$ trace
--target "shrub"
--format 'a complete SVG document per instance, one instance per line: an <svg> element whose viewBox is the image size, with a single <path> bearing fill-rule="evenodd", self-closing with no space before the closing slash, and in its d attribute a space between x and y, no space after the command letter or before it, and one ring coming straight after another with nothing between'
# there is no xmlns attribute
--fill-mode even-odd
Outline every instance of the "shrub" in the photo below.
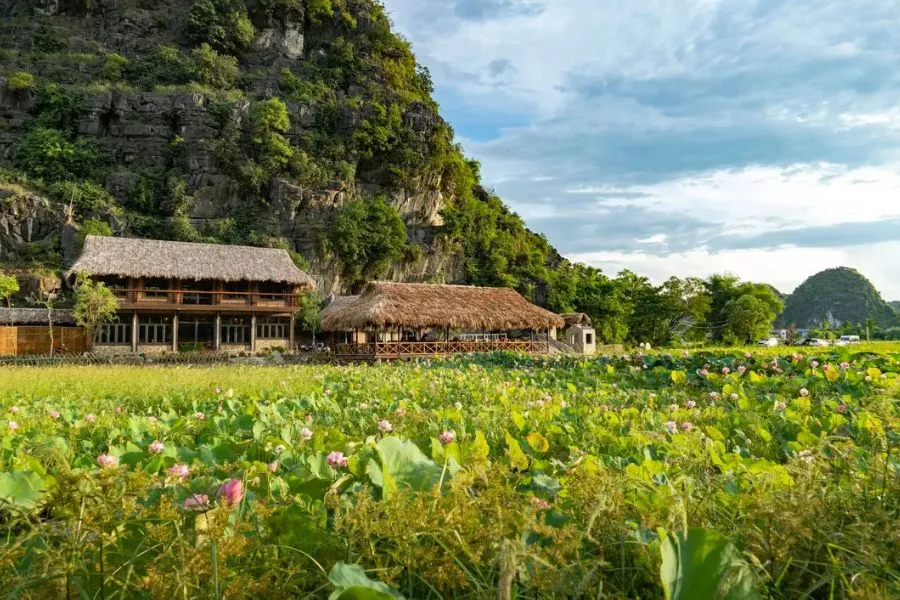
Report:
<svg viewBox="0 0 900 600"><path fill-rule="evenodd" d="M84 103L84 96L80 91L64 87L52 81L39 87L33 113L36 117L37 123L42 126L57 129L61 131L75 133L79 119L83 111Z"/></svg>
<svg viewBox="0 0 900 600"><path fill-rule="evenodd" d="M129 64L128 59L116 53L113 53L106 56L102 72L102 76L106 79L112 81L117 81L121 80Z"/></svg>
<svg viewBox="0 0 900 600"><path fill-rule="evenodd" d="M81 223L76 237L76 241L79 248L82 248L85 240L87 236L112 237L113 231L107 222L94 218L90 218Z"/></svg>
<svg viewBox="0 0 900 600"><path fill-rule="evenodd" d="M251 118L253 138L254 143L257 147L258 155L269 173L277 172L285 167L293 154L293 149L288 141L282 134L287 132L291 126L286 106L283 101L276 97L255 103L251 112Z"/></svg>
<svg viewBox="0 0 900 600"><path fill-rule="evenodd" d="M323 21L332 17L334 13L334 9L331 0L307 0L307 15L310 21L314 24L320 23Z"/></svg>
<svg viewBox="0 0 900 600"><path fill-rule="evenodd" d="M7 85L9 90L15 92L24 91L32 89L35 83L33 75L27 72L13 72L8 79Z"/></svg>
<svg viewBox="0 0 900 600"><path fill-rule="evenodd" d="M371 201L359 200L345 205L338 215L329 232L328 245L341 264L343 275L355 283L384 276L393 264L405 258L407 246L407 232L404 222L396 209L388 205L382 197Z"/></svg>
<svg viewBox="0 0 900 600"><path fill-rule="evenodd" d="M54 200L66 204L71 204L75 207L78 214L88 214L115 207L115 199L101 186L89 181L63 181L53 184L49 189L49 194Z"/></svg>
<svg viewBox="0 0 900 600"><path fill-rule="evenodd" d="M144 89L151 90L157 86L186 84L192 80L194 73L194 67L189 57L175 47L160 45L151 55L146 58L131 64L129 70L129 80L140 86Z"/></svg>
<svg viewBox="0 0 900 600"><path fill-rule="evenodd" d="M15 150L15 162L31 176L53 181L69 178L85 178L98 162L98 152L92 141L81 139L72 142L58 130L44 127L35 127L23 136Z"/></svg>
<svg viewBox="0 0 900 600"><path fill-rule="evenodd" d="M195 78L200 83L216 89L230 89L237 80L239 75L238 62L234 57L217 53L209 44L205 43L194 49L190 55L193 62Z"/></svg>
<svg viewBox="0 0 900 600"><path fill-rule="evenodd" d="M229 54L237 54L249 47L255 35L255 31L247 16L246 6L242 0L199 0L192 5L189 12L186 27L189 38L196 44L206 43L219 51Z"/></svg>

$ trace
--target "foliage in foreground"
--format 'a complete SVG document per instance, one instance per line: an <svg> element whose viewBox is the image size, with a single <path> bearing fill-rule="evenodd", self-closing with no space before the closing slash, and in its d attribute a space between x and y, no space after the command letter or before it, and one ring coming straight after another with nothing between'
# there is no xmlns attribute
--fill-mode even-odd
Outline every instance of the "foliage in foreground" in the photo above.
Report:
<svg viewBox="0 0 900 600"><path fill-rule="evenodd" d="M235 598L359 597L462 598L522 597L697 598L699 588L723 598L892 598L900 594L900 482L898 472L897 354L753 355L738 353L544 360L501 355L428 364L280 369L10 369L0 384L0 409L6 415L0 449L1 529L0 580L12 583L12 597Z"/></svg>

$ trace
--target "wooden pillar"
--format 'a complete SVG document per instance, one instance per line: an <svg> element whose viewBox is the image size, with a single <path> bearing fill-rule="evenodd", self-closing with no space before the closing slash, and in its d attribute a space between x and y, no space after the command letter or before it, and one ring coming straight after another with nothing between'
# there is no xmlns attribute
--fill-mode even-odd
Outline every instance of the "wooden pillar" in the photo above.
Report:
<svg viewBox="0 0 900 600"><path fill-rule="evenodd" d="M221 349L221 334L222 324L221 313L216 313L215 321L214 342L214 350L218 353Z"/></svg>
<svg viewBox="0 0 900 600"><path fill-rule="evenodd" d="M172 325L172 352L178 352L178 338L179 320L179 316L177 312L173 314Z"/></svg>
<svg viewBox="0 0 900 600"><path fill-rule="evenodd" d="M295 327L296 321L295 316L293 313L290 315L289 334L289 352L293 352L295 349ZM312 340L315 341L315 338ZM313 336L315 335L313 332Z"/></svg>
<svg viewBox="0 0 900 600"><path fill-rule="evenodd" d="M131 338L132 353L138 353L139 328L139 320L137 310L132 315L132 340Z"/></svg>
<svg viewBox="0 0 900 600"><path fill-rule="evenodd" d="M255 353L256 349L256 333L257 317L255 313L251 314L250 339L250 351Z"/></svg>

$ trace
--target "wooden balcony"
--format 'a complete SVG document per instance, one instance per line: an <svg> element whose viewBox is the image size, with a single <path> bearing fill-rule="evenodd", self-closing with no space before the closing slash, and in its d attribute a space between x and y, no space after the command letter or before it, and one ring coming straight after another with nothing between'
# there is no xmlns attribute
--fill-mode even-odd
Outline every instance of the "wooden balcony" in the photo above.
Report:
<svg viewBox="0 0 900 600"><path fill-rule="evenodd" d="M136 288L112 290L119 302L120 311L170 312L174 311L204 313L214 312L276 314L294 313L298 307L298 298L293 292L277 293L250 291L231 292L218 290L151 290Z"/></svg>
<svg viewBox="0 0 900 600"><path fill-rule="evenodd" d="M458 341L388 342L336 344L334 348L334 355L340 358L359 360L389 360L444 356L456 354L479 353L498 351L537 354L549 354L549 343L545 340L507 340Z"/></svg>

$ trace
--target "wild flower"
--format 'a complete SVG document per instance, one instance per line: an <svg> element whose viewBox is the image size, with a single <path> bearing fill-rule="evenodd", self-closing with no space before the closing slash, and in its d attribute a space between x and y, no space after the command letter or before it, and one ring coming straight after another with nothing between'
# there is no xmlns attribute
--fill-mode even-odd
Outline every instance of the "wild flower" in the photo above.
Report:
<svg viewBox="0 0 900 600"><path fill-rule="evenodd" d="M447 430L441 433L439 437L439 441L444 445L450 444L455 440L456 436L455 432Z"/></svg>
<svg viewBox="0 0 900 600"><path fill-rule="evenodd" d="M235 506L240 503L244 496L244 485L242 480L238 479L231 479L221 485L217 493L217 499L226 506L231 507Z"/></svg>
<svg viewBox="0 0 900 600"><path fill-rule="evenodd" d="M105 453L98 456L96 460L97 464L103 468L112 468L118 465L119 461L120 460L116 457Z"/></svg>
<svg viewBox="0 0 900 600"><path fill-rule="evenodd" d="M692 423L688 422L684 422L683 424L682 422L681 429L684 431L691 431L694 427Z"/></svg>
<svg viewBox="0 0 900 600"><path fill-rule="evenodd" d="M165 447L163 443L158 440L156 440L149 445L148 450L153 454L160 454L164 451Z"/></svg>
<svg viewBox="0 0 900 600"><path fill-rule="evenodd" d="M379 430L383 433L390 433L393 429L393 425L388 421L383 419L378 421L377 425Z"/></svg>
<svg viewBox="0 0 900 600"><path fill-rule="evenodd" d="M182 504L182 507L187 510L192 510L201 511L209 508L210 503L209 496L204 494L192 494L186 498Z"/></svg>
<svg viewBox="0 0 900 600"><path fill-rule="evenodd" d="M664 426L668 433L672 434L676 433L678 429L678 424L674 421L667 421Z"/></svg>
<svg viewBox="0 0 900 600"><path fill-rule="evenodd" d="M685 408L690 409L692 409L696 407L697 403L693 400L687 400L685 404Z"/></svg>
<svg viewBox="0 0 900 600"><path fill-rule="evenodd" d="M803 397L807 397L809 396L809 392L808 389L804 388L801 388L799 392L800 396Z"/></svg>
<svg viewBox="0 0 900 600"><path fill-rule="evenodd" d="M10 420L8 423L8 429L13 432L15 432L19 427L18 423L16 421Z"/></svg>
<svg viewBox="0 0 900 600"><path fill-rule="evenodd" d="M96 421L96 416L92 414L89 414L84 417L84 421L88 423L92 423Z"/></svg>
<svg viewBox="0 0 900 600"><path fill-rule="evenodd" d="M326 463L333 468L342 468L347 466L348 462L348 458L344 456L343 452L338 451L334 451L329 454L326 458Z"/></svg>
<svg viewBox="0 0 900 600"><path fill-rule="evenodd" d="M188 466L184 464L178 463L167 469L167 474L171 477L177 479L186 480L190 474L190 470Z"/></svg>
<svg viewBox="0 0 900 600"><path fill-rule="evenodd" d="M539 498L533 495L530 499L530 503L532 507L535 511L542 511L550 509L550 504L546 500Z"/></svg>
<svg viewBox="0 0 900 600"><path fill-rule="evenodd" d="M53 419L55 420L59 419L61 415L58 411L51 409L49 412L49 416Z"/></svg>
<svg viewBox="0 0 900 600"><path fill-rule="evenodd" d="M303 441L309 441L313 436L313 431L306 427L302 427L299 432L300 439Z"/></svg>

